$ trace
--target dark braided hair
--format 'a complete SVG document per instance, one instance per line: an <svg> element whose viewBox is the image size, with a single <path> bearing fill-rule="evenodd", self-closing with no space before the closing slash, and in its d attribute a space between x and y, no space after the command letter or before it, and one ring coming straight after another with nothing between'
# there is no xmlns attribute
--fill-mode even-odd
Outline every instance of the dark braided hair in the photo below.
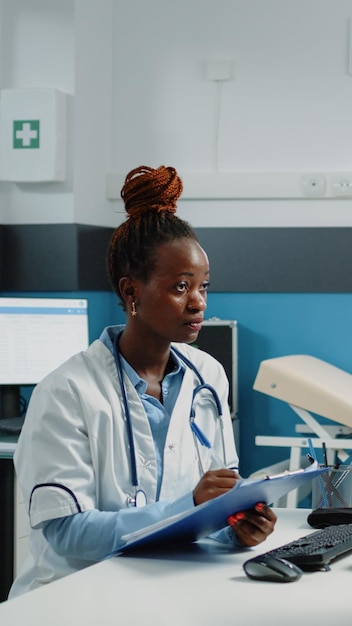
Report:
<svg viewBox="0 0 352 626"><path fill-rule="evenodd" d="M198 241L197 237L191 226L185 221L176 216L176 204L183 190L182 181L173 167L160 166L157 170L146 166L140 166L129 173L126 177L121 193L128 219L115 229L111 240L107 258L108 271L112 287L122 301L119 285L120 279L125 276L138 279L146 283L155 267L158 246L176 239L185 238Z"/></svg>

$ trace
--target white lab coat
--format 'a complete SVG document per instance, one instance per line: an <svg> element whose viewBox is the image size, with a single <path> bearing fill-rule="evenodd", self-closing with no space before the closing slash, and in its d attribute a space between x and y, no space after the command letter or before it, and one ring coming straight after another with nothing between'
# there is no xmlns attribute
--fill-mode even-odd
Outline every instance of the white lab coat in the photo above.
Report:
<svg viewBox="0 0 352 626"><path fill-rule="evenodd" d="M33 392L25 422L14 457L16 472L29 513L31 529L30 538L30 555L11 592L10 597L61 577L88 565L86 560L71 562L55 553L44 537L41 527L45 521L93 509L116 511L127 506L127 497L133 494L124 411L114 358L111 351L98 339L87 350L76 355L43 380ZM189 420L193 388L200 382L187 366L180 391L171 417L164 450L164 463L160 500L173 501L192 491L200 478L199 464ZM157 483L157 468L154 444L148 420L137 392L126 375L125 381L132 420L139 485L145 492L149 503L155 502ZM221 365L208 354L185 344L177 344L177 348L192 361L207 382L217 390L223 406L224 433L227 466L238 465L228 404L228 383ZM214 457L223 458L220 428L214 403L209 394L196 396L196 421L212 444L211 450L200 446L204 471L212 467Z"/></svg>

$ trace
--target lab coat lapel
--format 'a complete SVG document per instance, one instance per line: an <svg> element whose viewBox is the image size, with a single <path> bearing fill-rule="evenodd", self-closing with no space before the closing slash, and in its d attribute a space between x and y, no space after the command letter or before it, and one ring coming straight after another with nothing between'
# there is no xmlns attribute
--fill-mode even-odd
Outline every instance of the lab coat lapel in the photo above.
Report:
<svg viewBox="0 0 352 626"><path fill-rule="evenodd" d="M132 419L132 427L135 449L137 470L138 482L145 492L147 496L147 502L155 502L157 485L157 464L153 439L148 419L139 396L130 380L125 375L125 382L130 412Z"/></svg>
<svg viewBox="0 0 352 626"><path fill-rule="evenodd" d="M189 422L193 389L196 383L194 375L189 368L186 368L183 379L182 385L172 413L166 440L164 452L164 465L163 478L160 495L160 499L173 499L180 496L180 486L184 494L192 490L199 479L198 464L193 437Z"/></svg>

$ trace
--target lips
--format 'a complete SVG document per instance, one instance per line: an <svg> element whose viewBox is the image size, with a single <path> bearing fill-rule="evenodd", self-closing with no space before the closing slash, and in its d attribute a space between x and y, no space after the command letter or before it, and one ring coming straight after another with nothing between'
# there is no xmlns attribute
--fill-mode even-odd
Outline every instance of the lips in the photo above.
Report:
<svg viewBox="0 0 352 626"><path fill-rule="evenodd" d="M201 326L203 321L203 318L198 317L191 320L187 323L188 326L192 328L192 330L199 332L201 330Z"/></svg>

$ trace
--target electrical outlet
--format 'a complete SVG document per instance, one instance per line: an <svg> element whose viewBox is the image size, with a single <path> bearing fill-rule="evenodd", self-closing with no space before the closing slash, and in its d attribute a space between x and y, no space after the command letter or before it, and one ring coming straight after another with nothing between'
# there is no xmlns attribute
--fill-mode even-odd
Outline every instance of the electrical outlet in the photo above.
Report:
<svg viewBox="0 0 352 626"><path fill-rule="evenodd" d="M326 179L325 175L317 174L308 174L301 177L301 182L302 190L304 195L310 197L324 196L326 191Z"/></svg>
<svg viewBox="0 0 352 626"><path fill-rule="evenodd" d="M347 175L341 175L332 179L332 191L335 196L346 197L352 197L352 173Z"/></svg>

